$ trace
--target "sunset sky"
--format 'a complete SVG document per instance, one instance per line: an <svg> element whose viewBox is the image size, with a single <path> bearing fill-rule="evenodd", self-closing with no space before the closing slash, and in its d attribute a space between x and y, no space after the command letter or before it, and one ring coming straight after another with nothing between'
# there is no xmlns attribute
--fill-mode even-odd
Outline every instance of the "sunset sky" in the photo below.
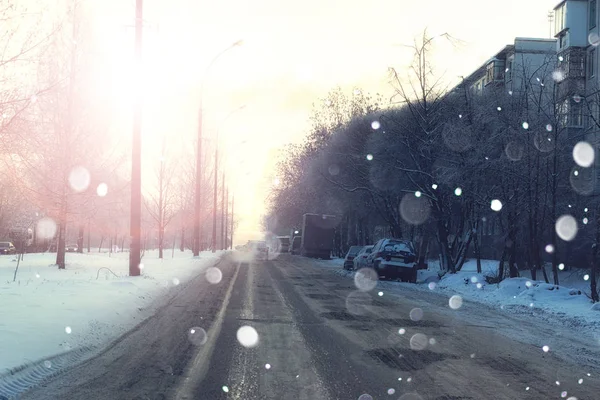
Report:
<svg viewBox="0 0 600 400"><path fill-rule="evenodd" d="M288 143L301 140L308 128L313 104L338 85L349 94L354 86L371 93L392 94L387 79L387 67L394 66L401 71L411 62L411 53L403 45L410 44L426 27L431 35L448 32L463 43L454 47L440 42L434 55L436 68L451 82L471 72L516 37L549 37L548 11L557 4L557 0L505 0L500 2L465 0L390 1L321 0L289 1L273 0L202 2L194 0L145 0L145 54L144 167L150 166L160 154L158 147L164 134L168 137L173 157L181 157L181 148L193 152L200 98L200 82L204 79L204 132L208 145L212 145L219 125L222 146L227 149L227 168L230 185L236 197L236 212L239 224L236 236L237 244L259 235L261 218L274 174L274 155ZM130 109L127 104L131 94L132 32L126 25L133 25L135 0L80 0L93 10L93 27L99 33L98 56L104 58L112 75L123 82L115 93L115 103L123 105L114 123L113 134L127 141L130 136ZM241 38L243 45L225 53L203 78L206 66L217 53ZM247 106L222 124L223 118L241 105Z"/></svg>

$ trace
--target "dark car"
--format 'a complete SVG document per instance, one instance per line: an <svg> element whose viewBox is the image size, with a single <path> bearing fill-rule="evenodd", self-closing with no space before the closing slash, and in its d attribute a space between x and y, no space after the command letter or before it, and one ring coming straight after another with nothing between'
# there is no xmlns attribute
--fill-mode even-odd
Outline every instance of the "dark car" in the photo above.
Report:
<svg viewBox="0 0 600 400"><path fill-rule="evenodd" d="M373 268L378 273L379 277L384 277L387 279L397 279L408 282L415 283L417 278L417 260L413 244L409 240L393 239L382 239L375 244L371 254L367 257L367 267Z"/></svg>
<svg viewBox="0 0 600 400"><path fill-rule="evenodd" d="M345 257L344 262L343 268L347 270L351 270L354 269L354 265L353 261L354 259L359 253L363 248L363 246L351 246L349 250Z"/></svg>
<svg viewBox="0 0 600 400"><path fill-rule="evenodd" d="M14 254L16 253L16 249L12 242L0 242L0 254Z"/></svg>
<svg viewBox="0 0 600 400"><path fill-rule="evenodd" d="M70 244L65 247L66 252L77 252L78 250L78 245L76 244Z"/></svg>

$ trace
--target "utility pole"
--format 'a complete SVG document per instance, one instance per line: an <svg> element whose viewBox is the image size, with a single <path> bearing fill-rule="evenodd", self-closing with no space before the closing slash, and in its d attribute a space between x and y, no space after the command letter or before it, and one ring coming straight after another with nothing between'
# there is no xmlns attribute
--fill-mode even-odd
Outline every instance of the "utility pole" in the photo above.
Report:
<svg viewBox="0 0 600 400"><path fill-rule="evenodd" d="M224 250L225 248L225 213L225 174L223 171L222 175L221 192L221 232L220 250Z"/></svg>
<svg viewBox="0 0 600 400"><path fill-rule="evenodd" d="M234 199L235 199L234 195L232 195L232 199L231 218L230 216L231 221L230 238L230 248L233 249L233 241L234 223Z"/></svg>
<svg viewBox="0 0 600 400"><path fill-rule="evenodd" d="M211 68L220 57L228 51L242 44L242 40L238 40L214 56L201 77L200 102L199 115L198 136L196 166L195 199L194 228L194 256L198 256L202 242L201 239L201 200L201 150L202 134L203 108L204 82ZM216 191L214 197L213 223L212 244L212 251L215 252L216 248ZM218 144L215 153L215 188L216 183Z"/></svg>
<svg viewBox="0 0 600 400"><path fill-rule="evenodd" d="M195 201L194 224L194 231L193 254L194 258L199 256L201 244L201 192L202 170L201 166L202 144L202 103L202 93L201 95L201 102L199 110L198 133L197 141L196 168L195 191Z"/></svg>
<svg viewBox="0 0 600 400"><path fill-rule="evenodd" d="M218 181L218 143L216 143L215 150L215 162L214 173L213 208L213 214L212 237L212 252L214 253L216 252L217 232L217 203Z"/></svg>
<svg viewBox="0 0 600 400"><path fill-rule="evenodd" d="M229 248L228 231L228 221L229 201L229 194L228 187L225 193L225 203L224 234L224 243L223 245L225 251Z"/></svg>
<svg viewBox="0 0 600 400"><path fill-rule="evenodd" d="M134 85L136 92L134 95L135 101L134 107L132 153L131 197L131 208L130 233L131 239L129 259L129 276L140 276L141 246L141 242L140 238L141 232L141 139L142 117L141 71L142 67L142 42L143 20L143 0L136 0L135 39L135 53L136 69L134 79L138 79L138 85Z"/></svg>

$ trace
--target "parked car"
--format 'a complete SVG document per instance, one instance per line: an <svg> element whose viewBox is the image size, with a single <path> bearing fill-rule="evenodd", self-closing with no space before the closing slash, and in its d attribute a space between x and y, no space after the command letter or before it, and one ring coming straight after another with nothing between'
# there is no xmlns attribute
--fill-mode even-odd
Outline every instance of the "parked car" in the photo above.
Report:
<svg viewBox="0 0 600 400"><path fill-rule="evenodd" d="M254 241L252 244L251 250L255 258L261 260L268 260L268 257L269 249L266 242L264 241Z"/></svg>
<svg viewBox="0 0 600 400"><path fill-rule="evenodd" d="M413 244L409 240L393 239L380 239L375 245L367 259L367 267L373 268L377 272L379 276L389 279L398 279L402 281L415 283L417 276L417 260Z"/></svg>
<svg viewBox="0 0 600 400"><path fill-rule="evenodd" d="M78 245L76 244L70 244L65 247L66 252L77 252L78 250Z"/></svg>
<svg viewBox="0 0 600 400"><path fill-rule="evenodd" d="M358 254L362 250L363 246L351 246L348 252L345 257L344 261L343 268L347 270L351 270L355 267L353 261Z"/></svg>
<svg viewBox="0 0 600 400"><path fill-rule="evenodd" d="M239 245L235 246L235 248L237 251L243 252L246 252L247 250L247 245Z"/></svg>
<svg viewBox="0 0 600 400"><path fill-rule="evenodd" d="M356 270L363 268L367 266L367 259L369 255L371 253L374 246L373 245L369 245L363 247L354 259L353 262L353 269Z"/></svg>
<svg viewBox="0 0 600 400"><path fill-rule="evenodd" d="M288 236L281 236L278 237L279 247L278 253L288 253L290 249L290 237Z"/></svg>
<svg viewBox="0 0 600 400"><path fill-rule="evenodd" d="M0 242L0 254L14 254L16 253L16 249L12 242Z"/></svg>
<svg viewBox="0 0 600 400"><path fill-rule="evenodd" d="M302 237L300 236L295 236L292 241L290 252L292 255L296 255L300 254L302 241Z"/></svg>

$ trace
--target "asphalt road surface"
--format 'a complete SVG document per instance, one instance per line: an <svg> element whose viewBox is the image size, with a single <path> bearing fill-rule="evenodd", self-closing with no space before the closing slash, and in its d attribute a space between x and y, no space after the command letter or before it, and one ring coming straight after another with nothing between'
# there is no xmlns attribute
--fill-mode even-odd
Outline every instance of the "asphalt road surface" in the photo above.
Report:
<svg viewBox="0 0 600 400"><path fill-rule="evenodd" d="M217 265L223 276L218 284L210 284L203 273L186 285L158 312L101 354L25 394L23 399L321 399L368 400L372 399L435 400L468 399L600 399L599 371L592 365L572 364L568 357L560 358L553 352L544 353L539 347L514 340L501 333L508 325L513 330L549 336L555 335L553 327L515 318L497 310L465 304L458 310L449 310L447 297L411 289L409 284L398 284L400 294L394 295L378 288L366 293L357 290L353 280L336 274L312 260L286 255L271 261L240 262L228 255ZM577 331L566 337L564 332L559 340L580 341Z"/></svg>

